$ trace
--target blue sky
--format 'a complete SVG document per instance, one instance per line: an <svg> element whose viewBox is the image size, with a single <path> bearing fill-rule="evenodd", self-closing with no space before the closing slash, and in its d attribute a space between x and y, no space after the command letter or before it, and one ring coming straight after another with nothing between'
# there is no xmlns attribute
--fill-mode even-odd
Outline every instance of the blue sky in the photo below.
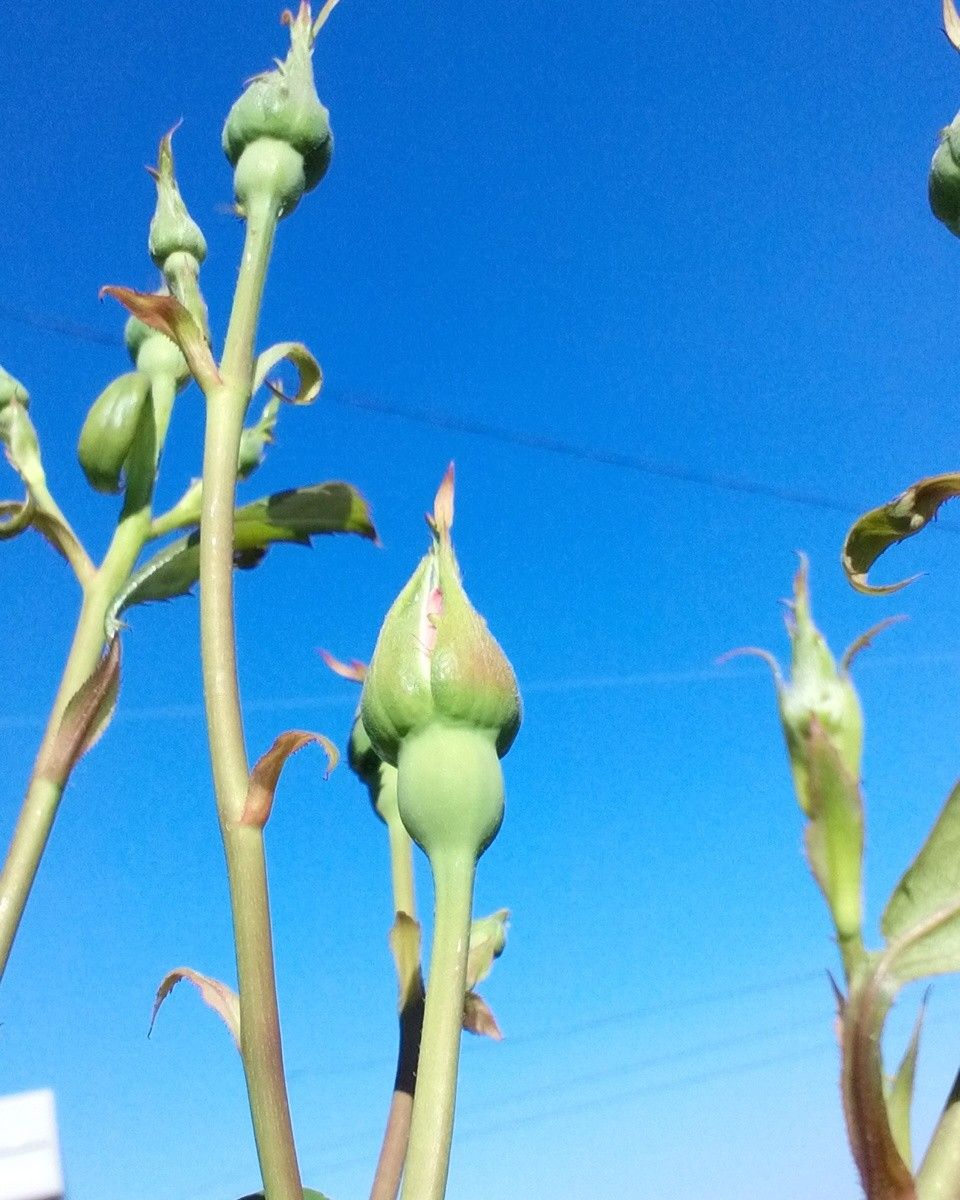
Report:
<svg viewBox="0 0 960 1200"><path fill-rule="evenodd" d="M512 909L511 942L485 988L507 1040L466 1043L450 1200L669 1195L676 1200L858 1196L840 1119L826 967L836 966L826 916L799 854L800 832L767 673L757 662L712 666L718 653L749 642L787 652L779 612L801 548L810 553L815 613L836 649L890 612L910 614L857 664L867 716L868 902L875 916L955 779L959 722L956 517L891 557L888 576L928 568L928 577L891 601L860 598L842 580L837 557L850 514L881 502L920 476L954 467L955 323L960 247L926 210L926 171L937 133L960 104L960 62L941 35L936 4L685 6L386 6L343 0L316 49L317 77L338 141L329 176L280 229L261 340L306 339L326 369L326 393L313 409L284 411L277 444L245 494L338 477L357 483L372 503L384 548L342 538L306 551L280 547L237 585L250 753L290 726L312 727L344 740L356 694L324 670L315 649L368 658L382 615L427 544L422 519L448 460L458 463L456 542L469 593L512 659L525 694L525 725L506 762L508 819L479 869L477 910ZM257 1185L240 1067L226 1032L184 987L145 1037L155 983L179 963L233 979L229 916L201 714L195 599L132 613L117 720L74 777L0 994L0 1092L50 1085L57 1091L71 1200L230 1200ZM87 492L73 450L88 403L127 362L114 346L123 314L96 296L102 283L153 286L145 242L153 189L142 168L174 121L180 185L212 248L202 281L221 334L241 241L218 131L242 81L284 48L274 4L241 0L226 9L171 0L163 6L45 4L0 15L0 362L28 385L54 491L96 553L107 543L117 505ZM286 771L268 835L286 1054L305 1182L343 1200L365 1196L392 1078L395 1026L385 840L355 779L304 751ZM37 538L2 546L7 682L0 695L0 830L11 826L76 612L68 573ZM960 990L937 984L922 1061L918 1119L927 1129L957 1067ZM171 502L198 467L202 406L192 391L178 401L159 494ZM37 316L81 326L79 338L30 325ZM913 1021L912 994L893 1017L893 1040ZM826 497L836 509L784 497Z"/></svg>

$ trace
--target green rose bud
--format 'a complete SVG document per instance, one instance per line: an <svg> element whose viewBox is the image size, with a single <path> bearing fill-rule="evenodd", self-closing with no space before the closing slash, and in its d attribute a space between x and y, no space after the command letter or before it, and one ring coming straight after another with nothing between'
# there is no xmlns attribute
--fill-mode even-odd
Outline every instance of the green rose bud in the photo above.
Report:
<svg viewBox="0 0 960 1200"><path fill-rule="evenodd" d="M863 744L863 720L859 700L848 672L852 659L883 626L877 626L855 641L837 665L824 639L812 620L807 579L807 561L803 557L794 582L794 598L787 623L792 647L791 678L785 680L774 657L763 650L749 650L768 661L774 674L781 720L798 802L806 818L805 843L809 865L830 907L845 958L852 962L862 951L862 900L863 808L859 785Z"/></svg>
<svg viewBox="0 0 960 1200"><path fill-rule="evenodd" d="M847 670L849 653L838 668L822 635L812 621L807 580L807 565L804 559L796 575L788 629L792 647L791 677L788 683L777 676L778 700L799 803L808 816L812 810L808 774L808 747L812 720L817 721L851 779L859 781L863 743L863 717L858 697Z"/></svg>
<svg viewBox="0 0 960 1200"><path fill-rule="evenodd" d="M503 816L503 780L499 759L511 746L522 717L517 683L509 662L464 593L450 535L453 516L453 476L451 467L439 489L432 519L433 545L392 607L383 624L364 684L361 706L362 722L378 755L397 768L399 813L409 833L430 856L448 851L463 851L479 856L496 834Z"/></svg>
<svg viewBox="0 0 960 1200"><path fill-rule="evenodd" d="M452 466L439 490L432 520L433 544L385 618L364 685L362 701L363 722L376 749L387 762L396 763L401 741L436 720L489 732L500 757L507 752L520 726L521 708L517 681L506 657L464 592L451 539L453 478Z"/></svg>
<svg viewBox="0 0 960 1200"><path fill-rule="evenodd" d="M960 236L960 113L950 125L941 131L939 144L931 162L928 186L929 203L934 214L954 235Z"/></svg>
<svg viewBox="0 0 960 1200"><path fill-rule="evenodd" d="M95 490L106 493L117 493L123 489L123 471L135 439L142 415L150 397L151 386L149 377L139 370L122 375L110 383L95 401L88 413L81 431L78 446L78 458L89 483Z"/></svg>
<svg viewBox="0 0 960 1200"><path fill-rule="evenodd" d="M223 151L235 169L234 187L238 205L245 213L252 199L266 190L280 199L282 216L293 210L303 194L316 186L326 172L332 155L333 142L328 112L317 96L312 63L313 44L316 34L310 4L303 0L295 17L286 11L282 20L289 26L291 46L286 58L272 70L252 78L228 115L222 134Z"/></svg>
<svg viewBox="0 0 960 1200"><path fill-rule="evenodd" d="M163 271L170 256L176 253L188 253L198 264L203 262L208 251L203 232L191 217L181 196L174 172L171 130L160 142L157 168L147 168L157 186L157 205L149 227L148 246L151 257L158 268Z"/></svg>

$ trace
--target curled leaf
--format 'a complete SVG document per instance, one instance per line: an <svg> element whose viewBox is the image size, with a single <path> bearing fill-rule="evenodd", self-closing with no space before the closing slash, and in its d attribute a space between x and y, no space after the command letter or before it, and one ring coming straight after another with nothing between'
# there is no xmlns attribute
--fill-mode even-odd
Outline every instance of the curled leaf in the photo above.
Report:
<svg viewBox="0 0 960 1200"><path fill-rule="evenodd" d="M119 688L120 668L120 638L114 634L94 670L67 704L57 732L50 745L46 748L38 765L37 774L64 787L76 763L99 740L109 723L114 711Z"/></svg>
<svg viewBox="0 0 960 1200"><path fill-rule="evenodd" d="M254 366L253 392L266 383L272 394L280 400L299 405L309 404L319 395L323 380L321 368L307 346L297 342L287 342L274 345L259 355ZM285 393L278 382L271 381L266 377L284 359L296 368L298 379L297 389L292 395Z"/></svg>
<svg viewBox="0 0 960 1200"><path fill-rule="evenodd" d="M240 1005L239 996L228 986L220 981L187 967L180 967L172 970L165 975L158 988L153 1006L148 1036L152 1031L160 1006L180 980L186 979L195 985L205 1003L222 1018L239 1051L240 1048Z"/></svg>
<svg viewBox="0 0 960 1200"><path fill-rule="evenodd" d="M862 593L877 595L889 594L901 589L920 576L914 576L892 584L876 585L868 583L867 575L878 558L889 548L918 533L936 516L939 509L945 502L960 493L960 472L924 478L886 504L861 516L847 533L842 552L842 564L852 586Z"/></svg>
<svg viewBox="0 0 960 1200"><path fill-rule="evenodd" d="M495 1041L503 1041L503 1035L491 1009L484 999L477 992L469 991L465 994L462 1027L466 1031L479 1036L485 1036Z"/></svg>
<svg viewBox="0 0 960 1200"><path fill-rule="evenodd" d="M283 767L290 756L307 745L313 743L320 745L327 754L326 779L339 761L339 752L332 742L321 734L293 729L278 735L271 747L257 762L251 772L245 806L239 821L240 825L262 828L266 825L273 804L275 792Z"/></svg>
<svg viewBox="0 0 960 1200"><path fill-rule="evenodd" d="M28 495L23 501L0 501L0 540L11 539L30 527L35 508L32 498Z"/></svg>
<svg viewBox="0 0 960 1200"><path fill-rule="evenodd" d="M201 327L183 304L173 295L140 292L129 288L109 285L101 288L100 296L109 295L118 301L134 316L148 326L166 335L179 347L194 377L203 390L207 391L223 382Z"/></svg>

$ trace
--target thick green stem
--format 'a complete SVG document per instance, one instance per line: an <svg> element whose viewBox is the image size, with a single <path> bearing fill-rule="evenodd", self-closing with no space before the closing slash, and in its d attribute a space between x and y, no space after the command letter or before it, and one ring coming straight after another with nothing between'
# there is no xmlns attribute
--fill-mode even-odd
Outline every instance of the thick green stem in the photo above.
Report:
<svg viewBox="0 0 960 1200"><path fill-rule="evenodd" d="M284 1076L262 830L237 825L245 802L249 773L238 688L233 593L234 514L238 450L251 387L253 349L263 288L279 211L277 199L267 195L248 207L245 245L221 367L222 385L208 391L200 535L200 597L202 667L213 775L230 885L240 1001L241 1050L266 1200L303 1200Z"/></svg>
<svg viewBox="0 0 960 1200"><path fill-rule="evenodd" d="M403 1189L403 1200L442 1200L445 1192L453 1127L471 920L475 856L469 849L450 847L434 854L431 861L435 890L434 936L424 1015L422 1041Z"/></svg>
<svg viewBox="0 0 960 1200"><path fill-rule="evenodd" d="M918 1200L960 1200L960 1074L958 1074L916 1177L916 1183Z"/></svg>

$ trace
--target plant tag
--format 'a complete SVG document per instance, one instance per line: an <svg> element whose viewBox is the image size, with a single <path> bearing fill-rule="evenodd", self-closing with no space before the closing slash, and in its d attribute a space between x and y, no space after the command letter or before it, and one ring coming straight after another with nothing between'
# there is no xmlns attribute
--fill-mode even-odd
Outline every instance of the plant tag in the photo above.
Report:
<svg viewBox="0 0 960 1200"><path fill-rule="evenodd" d="M0 1096L0 1200L63 1200L64 1185L53 1091L48 1089Z"/></svg>

